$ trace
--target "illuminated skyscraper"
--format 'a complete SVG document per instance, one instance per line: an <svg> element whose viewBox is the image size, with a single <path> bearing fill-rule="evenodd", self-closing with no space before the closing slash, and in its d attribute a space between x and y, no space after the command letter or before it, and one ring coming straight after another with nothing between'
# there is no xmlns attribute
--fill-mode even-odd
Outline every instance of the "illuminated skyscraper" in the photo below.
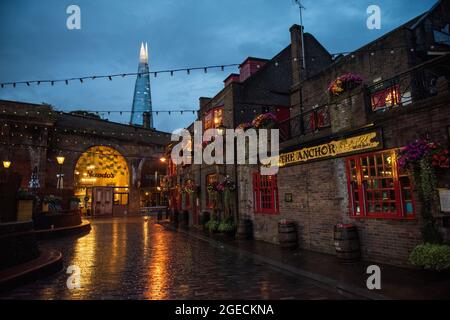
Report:
<svg viewBox="0 0 450 320"><path fill-rule="evenodd" d="M148 113L149 119L149 124L150 128L153 128L153 119L152 108L151 95L150 82L148 60L148 48L147 43L141 43L140 56L139 60L138 73L141 75L138 75L136 80L133 100L132 111L130 120L130 124L137 125L143 125L144 113Z"/></svg>

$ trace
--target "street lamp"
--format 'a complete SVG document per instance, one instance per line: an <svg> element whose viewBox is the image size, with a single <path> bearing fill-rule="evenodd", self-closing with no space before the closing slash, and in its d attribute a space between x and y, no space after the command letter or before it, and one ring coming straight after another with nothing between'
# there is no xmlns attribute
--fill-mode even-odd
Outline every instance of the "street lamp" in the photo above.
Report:
<svg viewBox="0 0 450 320"><path fill-rule="evenodd" d="M58 164L62 166L65 160L65 157L61 155L59 156L57 156L56 159L58 163Z"/></svg>
<svg viewBox="0 0 450 320"><path fill-rule="evenodd" d="M3 163L3 167L6 169L10 168L11 164L11 161L7 160L4 160Z"/></svg>
<svg viewBox="0 0 450 320"><path fill-rule="evenodd" d="M216 128L217 132L220 136L223 136L225 132L226 128L222 123L221 125L220 125Z"/></svg>
<svg viewBox="0 0 450 320"><path fill-rule="evenodd" d="M161 157L160 160L163 164L164 163L168 160L164 157Z"/></svg>
<svg viewBox="0 0 450 320"><path fill-rule="evenodd" d="M56 158L57 162L60 166L60 169L58 177L57 185L57 189L63 189L62 171L62 167L64 163L65 159L66 158L62 155L58 155Z"/></svg>

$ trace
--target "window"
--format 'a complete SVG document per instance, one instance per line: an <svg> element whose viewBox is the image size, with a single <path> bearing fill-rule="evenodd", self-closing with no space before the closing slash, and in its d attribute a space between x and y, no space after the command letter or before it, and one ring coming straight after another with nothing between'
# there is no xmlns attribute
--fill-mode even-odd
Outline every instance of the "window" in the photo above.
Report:
<svg viewBox="0 0 450 320"><path fill-rule="evenodd" d="M311 133L331 126L328 106L323 106L312 110L304 114L303 117L304 133Z"/></svg>
<svg viewBox="0 0 450 320"><path fill-rule="evenodd" d="M208 113L207 112L204 118L204 130L218 128L221 124L222 126L223 116L223 109L224 108L221 107L210 110Z"/></svg>
<svg viewBox="0 0 450 320"><path fill-rule="evenodd" d="M277 185L277 176L259 175L261 174L257 172L253 174L253 183L254 205L254 209L255 213L270 214L278 214L279 212L278 192Z"/></svg>
<svg viewBox="0 0 450 320"><path fill-rule="evenodd" d="M350 215L354 217L398 218L414 218L414 204L411 179L407 173L402 171L397 168L396 154L395 150L386 151L347 158L347 163L348 185L350 204Z"/></svg>
<svg viewBox="0 0 450 320"><path fill-rule="evenodd" d="M383 111L387 108L394 107L400 105L401 101L400 91L399 84L397 84L387 88L377 91L371 94L371 107L373 112L379 111Z"/></svg>
<svg viewBox="0 0 450 320"><path fill-rule="evenodd" d="M114 193L114 205L128 205L128 193Z"/></svg>
<svg viewBox="0 0 450 320"><path fill-rule="evenodd" d="M206 191L209 184L216 183L218 182L218 174L210 174L206 176ZM213 208L214 206L214 200L211 196L207 190L206 195L206 206L209 208Z"/></svg>

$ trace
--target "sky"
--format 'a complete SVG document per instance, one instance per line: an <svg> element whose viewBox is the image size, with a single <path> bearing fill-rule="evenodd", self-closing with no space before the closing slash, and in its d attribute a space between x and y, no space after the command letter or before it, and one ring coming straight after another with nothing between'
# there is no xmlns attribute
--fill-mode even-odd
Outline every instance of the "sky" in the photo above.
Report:
<svg viewBox="0 0 450 320"><path fill-rule="evenodd" d="M0 0L0 82L78 77L102 74L137 72L140 44L143 40L148 43L150 71L240 63L250 56L270 59L290 43L289 27L299 23L299 11L292 0L73 0ZM345 1L325 0L302 0L305 31L313 34L331 53L352 51L377 38L432 7L437 0L349 0ZM125 77L112 80L98 79L82 83L72 82L66 86L63 82L52 86L48 84L0 88L0 99L37 103L48 103L63 111L80 110L131 110L135 77ZM237 68L228 68L223 71L180 73L160 75L151 78L153 110L198 109L198 99L202 96L213 96L223 88L223 81L231 72L238 72ZM154 125L159 130L169 132L189 125L196 118L192 113L174 114L154 114ZM368 5L377 4L381 9L381 30L369 30L366 25ZM81 8L81 30L69 30L65 24L69 15L65 10L73 3ZM104 115L109 121L129 122L129 113Z"/></svg>

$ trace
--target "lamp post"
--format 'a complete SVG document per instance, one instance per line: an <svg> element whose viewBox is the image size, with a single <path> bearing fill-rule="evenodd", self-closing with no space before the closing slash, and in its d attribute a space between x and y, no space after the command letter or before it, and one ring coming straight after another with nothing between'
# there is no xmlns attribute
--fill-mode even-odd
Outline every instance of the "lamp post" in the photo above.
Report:
<svg viewBox="0 0 450 320"><path fill-rule="evenodd" d="M65 159L66 158L62 155L58 155L56 158L57 162L58 163L60 167L57 183L57 189L63 189L62 171L63 166Z"/></svg>
<svg viewBox="0 0 450 320"><path fill-rule="evenodd" d="M3 166L5 169L9 169L11 165L11 161L7 160L3 160Z"/></svg>

